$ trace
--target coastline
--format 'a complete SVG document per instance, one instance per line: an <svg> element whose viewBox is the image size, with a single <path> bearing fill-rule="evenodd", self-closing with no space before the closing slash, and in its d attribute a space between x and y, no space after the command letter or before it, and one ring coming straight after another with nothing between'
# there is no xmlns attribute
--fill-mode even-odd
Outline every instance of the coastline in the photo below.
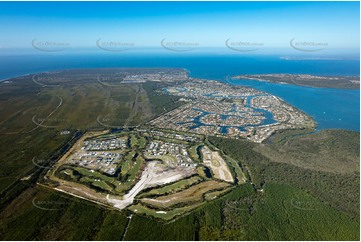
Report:
<svg viewBox="0 0 361 242"><path fill-rule="evenodd" d="M273 87L269 88L264 88L253 85L248 85L238 84L238 82L243 80L231 80L235 82L233 83L228 82L228 84L234 85L247 86L263 92L265 92L280 98L284 101L312 118L316 124L315 129L341 129L359 132L359 122L356 127L355 118L350 112L357 112L353 109L360 104L355 102L356 98L353 100L351 105L343 105L346 107L353 110L350 111L334 107L331 103L329 106L326 100L326 102L329 108L333 108L335 113L335 111L341 111L339 115L341 121L337 121L338 117L332 114L326 109L328 115L324 115L325 112L320 111L318 106L316 111L312 112L313 108L309 108L309 105L302 103L298 100L293 99L298 98L293 95L281 96L278 91L273 91L273 89L281 89L277 86L286 87L287 90L290 87L294 87L307 88L304 90L308 90L304 98L307 102L309 94L315 97L319 94L314 94L314 90L326 91L328 96L327 90L332 90L331 95L335 95L336 98L341 98L341 100L337 99L337 102L346 103L346 104L350 103L349 93L356 97L361 93L355 89L322 88L305 86L301 86L289 84L283 84L271 82L251 80L244 80L247 81L253 81L259 83L267 83ZM46 72L29 73L15 77L3 80L0 84L4 81L10 81L17 78L24 77L28 77L35 74L49 73L54 71L45 71ZM70 69L56 70L55 72L58 72L73 70L85 70L90 68L68 68ZM181 69L187 71L189 78L195 78L190 76L191 72L186 68L172 68L163 68L166 69ZM117 69L119 68L91 68L89 69ZM220 82L226 83L228 81L216 80ZM293 92L296 90L289 90L299 96L303 96ZM133 67L128 67L131 69L140 69ZM345 90L347 94L343 94ZM297 105L298 102L302 105ZM204 79L209 80L211 79L201 78ZM320 121L322 121L320 125Z"/></svg>
<svg viewBox="0 0 361 242"><path fill-rule="evenodd" d="M232 82L233 81L254 81L270 83L277 84L286 85L299 86L304 87L315 88L328 89L326 88L341 90L360 90L360 84L354 86L346 87L326 86L318 86L310 84L308 86L307 84L295 83L293 80L292 83L283 81L272 80L268 80L263 78L259 78L245 75L238 75L240 76L235 76L231 77ZM341 75L337 77L350 78L356 78L360 81L360 76L358 76ZM282 74L285 75L289 75L292 81L292 76L296 75L300 75L298 74ZM334 76L323 76L321 77L327 78L336 77ZM319 77L321 76L316 76Z"/></svg>

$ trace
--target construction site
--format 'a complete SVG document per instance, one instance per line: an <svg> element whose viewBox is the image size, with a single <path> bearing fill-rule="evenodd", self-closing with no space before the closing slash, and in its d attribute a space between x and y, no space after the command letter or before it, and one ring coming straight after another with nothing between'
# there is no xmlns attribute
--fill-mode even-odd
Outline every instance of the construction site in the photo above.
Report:
<svg viewBox="0 0 361 242"><path fill-rule="evenodd" d="M114 133L107 131L87 133L81 137L65 155L48 171L43 184L56 190L76 196L105 206L109 206L120 210L128 209L136 213L144 213L152 216L170 219L180 215L231 190L236 183L234 176L240 176L242 170L233 162L223 157L220 152L212 149L204 144L202 135L178 133L174 131L148 130L144 129L137 129L132 131L122 131ZM232 174L231 170L237 169L236 173ZM245 179L237 179L239 183Z"/></svg>

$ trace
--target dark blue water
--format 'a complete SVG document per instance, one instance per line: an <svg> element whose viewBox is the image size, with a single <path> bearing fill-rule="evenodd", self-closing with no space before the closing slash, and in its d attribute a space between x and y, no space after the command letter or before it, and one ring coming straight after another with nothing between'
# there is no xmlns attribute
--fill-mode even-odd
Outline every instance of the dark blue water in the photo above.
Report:
<svg viewBox="0 0 361 242"><path fill-rule="evenodd" d="M193 55L181 53L125 54L100 52L95 54L69 54L0 56L0 80L21 75L46 71L80 68L125 67L175 67L188 69L193 77L205 78L225 81L228 76L243 74L281 73L325 75L359 75L359 60L286 60L276 56L260 55L256 56L236 55L215 55L203 54ZM314 117L318 125L318 129L339 128L360 131L360 90L346 90L300 87L296 86L265 83L254 81L232 81L233 84L250 86L270 93L280 97L284 100Z"/></svg>
<svg viewBox="0 0 361 242"><path fill-rule="evenodd" d="M306 87L284 84L277 84L248 80L234 80L229 82L232 84L247 86L271 93L279 97L310 115L317 121L317 129L323 129L336 128L353 130L358 131L360 130L360 90L344 90L328 88L316 88Z"/></svg>
<svg viewBox="0 0 361 242"><path fill-rule="evenodd" d="M246 55L216 55L200 54L194 55L178 53L130 54L105 53L101 52L98 54L86 54L78 55L74 54L34 55L12 56L0 56L0 80L7 78L36 72L78 68L127 67L169 67L184 68L188 69L193 77L206 78L221 80L225 79L229 75L267 73L285 73L300 74L298 73L325 75L355 75L359 76L359 60L289 60L281 59L280 56L266 56L260 55L256 56Z"/></svg>

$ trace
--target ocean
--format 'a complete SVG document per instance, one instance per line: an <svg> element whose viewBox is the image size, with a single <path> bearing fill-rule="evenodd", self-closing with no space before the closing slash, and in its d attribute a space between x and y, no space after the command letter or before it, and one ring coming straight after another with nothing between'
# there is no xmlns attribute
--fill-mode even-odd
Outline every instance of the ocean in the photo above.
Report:
<svg viewBox="0 0 361 242"><path fill-rule="evenodd" d="M334 59L286 59L276 55L245 55L197 54L173 53L149 54L93 53L91 54L52 54L4 56L0 56L0 80L27 74L48 71L79 68L101 68L124 67L162 67L185 68L190 71L190 76L201 78L225 81L231 76L241 74L287 73L296 74L331 75L349 75L360 76L359 60L351 59L346 60ZM360 131L360 90L350 90L322 88L303 87L285 84L277 84L246 80L232 80L230 84L249 86L275 95L310 115L315 119L318 124L317 130L328 129L343 129Z"/></svg>

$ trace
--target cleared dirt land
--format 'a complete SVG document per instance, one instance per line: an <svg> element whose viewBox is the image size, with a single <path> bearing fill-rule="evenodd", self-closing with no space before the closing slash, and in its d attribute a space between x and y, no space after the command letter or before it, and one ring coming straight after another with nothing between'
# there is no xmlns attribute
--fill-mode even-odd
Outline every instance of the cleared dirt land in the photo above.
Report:
<svg viewBox="0 0 361 242"><path fill-rule="evenodd" d="M224 160L220 155L219 152L213 151L212 151L206 146L204 146L203 148L202 146L203 163L212 170L213 173L215 178L229 182L234 182L232 175L229 169L229 168Z"/></svg>
<svg viewBox="0 0 361 242"><path fill-rule="evenodd" d="M159 188L155 188L147 192L140 194L139 198L141 198L151 196L158 196L165 195L171 193L177 192L187 188L188 187L198 183L202 181L202 178L198 176L194 176L187 179L184 179L166 186L163 186Z"/></svg>

